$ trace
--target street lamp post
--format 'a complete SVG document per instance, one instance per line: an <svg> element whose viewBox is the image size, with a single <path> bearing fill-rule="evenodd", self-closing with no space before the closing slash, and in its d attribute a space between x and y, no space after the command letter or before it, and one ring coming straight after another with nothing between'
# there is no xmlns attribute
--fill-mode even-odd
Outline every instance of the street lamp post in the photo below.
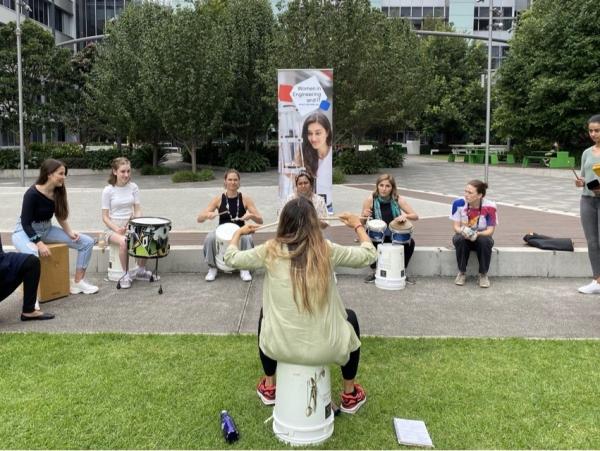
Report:
<svg viewBox="0 0 600 451"><path fill-rule="evenodd" d="M21 8L23 5L23 0L16 0L16 32L18 76L18 110L19 132L20 169L20 178L21 186L25 187L24 168L25 170L24 154L24 136L23 113L23 97L22 74L21 38L21 24L20 20L21 12Z"/></svg>
<svg viewBox="0 0 600 451"><path fill-rule="evenodd" d="M487 185L488 182L489 160L490 136L491 102L491 87L492 65L492 42L493 20L493 0L490 0L489 9L488 41L488 57L487 78L486 109L486 136L485 159L484 180Z"/></svg>

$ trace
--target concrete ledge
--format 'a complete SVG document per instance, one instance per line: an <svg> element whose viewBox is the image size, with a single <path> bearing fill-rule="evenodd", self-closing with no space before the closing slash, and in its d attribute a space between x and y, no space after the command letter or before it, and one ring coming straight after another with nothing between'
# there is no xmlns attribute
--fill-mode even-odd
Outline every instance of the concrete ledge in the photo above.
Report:
<svg viewBox="0 0 600 451"><path fill-rule="evenodd" d="M576 248L575 252L545 251L533 248L517 247L501 247L493 249L489 275L495 277L586 277L592 275L586 248ZM457 272L456 261L454 249L443 247L416 247L407 272L411 276L454 276ZM158 265L159 272L188 273L202 273L207 271L207 266L203 259L202 246L173 246L168 256L159 260ZM109 254L108 249L104 252L95 246L88 270L90 272L107 273ZM335 270L340 274L368 274L369 268L354 269L350 268L339 268ZM472 252L467 270L468 274L478 274L477 259ZM75 270L76 251L70 250L71 273ZM15 251L13 246L4 246L5 251ZM150 269L154 268L154 260L147 263Z"/></svg>

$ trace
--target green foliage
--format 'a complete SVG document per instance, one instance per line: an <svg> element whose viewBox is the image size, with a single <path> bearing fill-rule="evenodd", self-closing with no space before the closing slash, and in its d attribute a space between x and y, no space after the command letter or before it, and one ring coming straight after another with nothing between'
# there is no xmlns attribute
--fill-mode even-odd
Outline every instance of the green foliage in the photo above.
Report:
<svg viewBox="0 0 600 451"><path fill-rule="evenodd" d="M333 184L341 184L345 183L346 179L344 172L338 167L334 167L333 170L332 176L332 180Z"/></svg>
<svg viewBox="0 0 600 451"><path fill-rule="evenodd" d="M150 164L145 164L141 167L140 171L141 175L164 175L171 174L173 171L169 168L161 166L157 166L155 167Z"/></svg>
<svg viewBox="0 0 600 451"><path fill-rule="evenodd" d="M378 146L375 150L377 153L381 167L388 168L397 168L403 166L404 156L401 146L385 145L387 146Z"/></svg>
<svg viewBox="0 0 600 451"><path fill-rule="evenodd" d="M20 164L20 156L19 149L0 149L0 169L18 169Z"/></svg>
<svg viewBox="0 0 600 451"><path fill-rule="evenodd" d="M264 156L254 151L248 151L238 150L227 154L225 161L225 165L229 168L234 168L241 172L261 172L266 171L269 167L269 160Z"/></svg>
<svg viewBox="0 0 600 451"><path fill-rule="evenodd" d="M5 449L222 449L225 445L219 425L218 411L229 408L242 435L232 449L282 449L269 424L263 423L273 412L259 403L254 386L261 370L256 351L256 335L203 335L3 333L1 346L2 357L11 363L4 368L0 388L0 435ZM363 337L358 378L369 398L358 414L336 416L334 434L319 449L399 449L391 422L393 415L424 419L437 449L600 449L600 436L597 407L600 403L598 358L600 343L596 340L577 340L381 338ZM342 379L332 370L332 400L339 401Z"/></svg>
<svg viewBox="0 0 600 451"><path fill-rule="evenodd" d="M335 164L336 168L339 168L344 174L372 174L377 173L380 166L379 154L375 151L344 150L338 154Z"/></svg>
<svg viewBox="0 0 600 451"><path fill-rule="evenodd" d="M485 89L480 86L480 76L486 64L485 47L479 43L445 37L427 36L422 39L421 44L423 55L423 63L427 71L426 88L428 99L427 106L420 116L419 125L424 133L432 138L436 133L444 133L445 142L451 143L465 141L481 142L485 134ZM437 31L454 31L452 26L436 21L426 23Z"/></svg>
<svg viewBox="0 0 600 451"><path fill-rule="evenodd" d="M533 138L547 138L551 141L558 141L561 147L573 149L582 148L589 143L585 127L588 117L599 112L600 100L600 72L598 64L600 57L600 14L596 0L575 0L568 2L560 2L553 0L536 0L520 19L512 40L510 53L499 70L499 77L496 86L499 105L493 116L495 129L503 136L512 138L517 143Z"/></svg>
<svg viewBox="0 0 600 451"><path fill-rule="evenodd" d="M63 112L69 99L68 93L72 87L68 75L70 68L70 50L56 47L53 35L29 19L22 23L22 66L24 125L25 146L28 147L31 133L35 130L50 132L56 122L60 121ZM18 111L17 68L15 22L0 25L0 129L18 134ZM43 95L45 102L39 100Z"/></svg>
<svg viewBox="0 0 600 451"><path fill-rule="evenodd" d="M133 152L129 158L131 162L132 168L141 168L148 165L153 166L154 153L156 149L156 146L145 144L138 147L134 148ZM162 158L166 152L162 149L158 149L158 153L157 155L158 159Z"/></svg>
<svg viewBox="0 0 600 451"><path fill-rule="evenodd" d="M174 183L191 182L205 181L209 181L214 179L214 174L212 170L208 169L203 169L199 172L185 171L179 171L172 175L172 180Z"/></svg>

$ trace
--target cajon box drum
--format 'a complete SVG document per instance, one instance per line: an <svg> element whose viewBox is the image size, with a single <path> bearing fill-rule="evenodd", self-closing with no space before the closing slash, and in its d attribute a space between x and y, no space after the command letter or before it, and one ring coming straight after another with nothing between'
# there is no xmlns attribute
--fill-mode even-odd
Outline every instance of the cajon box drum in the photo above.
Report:
<svg viewBox="0 0 600 451"><path fill-rule="evenodd" d="M46 244L52 254L47 257L40 257L41 269L41 273L38 291L38 298L39 302L46 302L70 295L69 264L69 248L64 244L56 243L58 244Z"/></svg>

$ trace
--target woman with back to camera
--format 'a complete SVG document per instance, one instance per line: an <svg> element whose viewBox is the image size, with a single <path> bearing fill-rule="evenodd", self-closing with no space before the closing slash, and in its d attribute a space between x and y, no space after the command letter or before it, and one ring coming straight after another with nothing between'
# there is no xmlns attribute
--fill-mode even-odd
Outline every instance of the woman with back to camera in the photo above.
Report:
<svg viewBox="0 0 600 451"><path fill-rule="evenodd" d="M384 221L387 226L384 237L384 243L392 243L390 225L405 223L408 220L414 221L419 219L418 215L406 200L398 194L395 179L391 174L383 174L377 178L375 189L372 194L364 200L362 207L362 218L371 218ZM407 268L415 248L415 240L411 237L409 241L402 244L404 248L404 267ZM365 280L367 284L375 281L375 273L371 273ZM379 243L372 242L377 247ZM371 269L375 269L375 264L373 264Z"/></svg>
<svg viewBox="0 0 600 451"><path fill-rule="evenodd" d="M119 258L123 271L128 266L128 254L126 234L129 220L142 216L139 190L138 185L131 181L131 163L126 157L117 157L111 163L111 173L108 180L108 184L102 191L102 219L107 229L104 232L104 239L106 243L112 243L119 246ZM125 289L130 288L133 280L159 280L159 276L146 269L146 259L137 259L138 268L129 272L120 281L121 288Z"/></svg>
<svg viewBox="0 0 600 451"><path fill-rule="evenodd" d="M597 183L599 178L593 169L595 165L600 165L600 114L590 117L587 123L589 135L594 144L583 152L581 159L581 172L580 177L576 179L575 185L583 189L580 201L580 217L582 226L588 247L588 255L592 269L593 279L590 283L579 288L578 291L584 294L600 294L600 183Z"/></svg>
<svg viewBox="0 0 600 451"><path fill-rule="evenodd" d="M497 225L497 213L495 203L485 198L488 185L480 180L472 180L466 185L463 198L455 200L452 205L452 213L450 218L453 222L453 229L455 233L453 239L459 272L455 279L455 284L461 286L465 284L466 278L466 270L471 250L476 252L479 263L479 286L487 289L490 285L488 274L494 242L492 236Z"/></svg>
<svg viewBox="0 0 600 451"><path fill-rule="evenodd" d="M80 234L72 230L68 222L69 210L65 181L68 170L63 162L53 159L47 159L42 163L37 181L24 193L21 215L12 237L13 245L20 252L37 256L48 256L52 253L46 245L48 243L64 243L70 248L78 250L76 265L76 271L70 287L70 294L92 294L98 292L98 287L87 282L84 278L91 257L94 244L94 239L84 234ZM54 226L51 221L54 215L60 227Z"/></svg>
<svg viewBox="0 0 600 451"><path fill-rule="evenodd" d="M257 393L264 404L274 405L276 392L275 375L278 360L301 365L318 365L336 363L342 366L343 388L341 410L347 413L355 413L366 401L366 395L362 387L355 382L360 354L360 332L357 318L353 311L345 309L333 277L334 266L344 266L358 268L366 266L375 259L376 252L358 216L348 213L341 214L340 219L357 233L361 247L336 245L324 239L316 212L311 202L302 196L288 202L281 211L276 237L253 249L244 251L238 249L240 238L254 232L257 227L247 224L235 233L225 255L225 264L238 268L254 269L265 267L266 273L263 288L262 307L258 326L259 354L265 375L258 384Z"/></svg>

